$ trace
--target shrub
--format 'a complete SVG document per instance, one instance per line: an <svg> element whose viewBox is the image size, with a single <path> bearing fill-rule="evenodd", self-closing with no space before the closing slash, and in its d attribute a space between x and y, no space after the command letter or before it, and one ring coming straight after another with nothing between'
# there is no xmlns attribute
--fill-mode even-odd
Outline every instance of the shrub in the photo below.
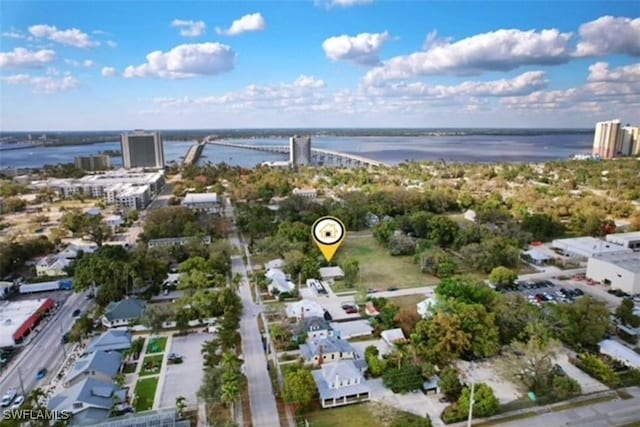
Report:
<svg viewBox="0 0 640 427"><path fill-rule="evenodd" d="M575 363L579 368L606 385L613 388L620 386L620 378L613 369L596 355L588 354L583 354Z"/></svg>
<svg viewBox="0 0 640 427"><path fill-rule="evenodd" d="M387 369L383 375L383 380L385 387L389 388L396 393L405 393L422 389L423 381L420 368L415 366L405 366L403 367Z"/></svg>

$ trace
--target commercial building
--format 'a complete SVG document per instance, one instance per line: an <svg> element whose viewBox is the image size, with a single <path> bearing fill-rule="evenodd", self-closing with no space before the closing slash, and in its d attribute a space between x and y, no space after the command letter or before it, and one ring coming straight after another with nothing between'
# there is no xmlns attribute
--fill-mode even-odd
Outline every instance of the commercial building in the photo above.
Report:
<svg viewBox="0 0 640 427"><path fill-rule="evenodd" d="M124 183L122 184L116 184L105 189L105 198L108 204L114 204L119 207L127 209L132 209L141 210L145 208L151 200L152 197L150 185L137 185Z"/></svg>
<svg viewBox="0 0 640 427"><path fill-rule="evenodd" d="M620 138L621 134L621 125L620 120L613 120L596 123L593 145L593 150L592 154L595 156L600 156L601 158L608 159L615 157L621 152Z"/></svg>
<svg viewBox="0 0 640 427"><path fill-rule="evenodd" d="M305 166L311 164L311 137L294 136L290 138L290 166Z"/></svg>
<svg viewBox="0 0 640 427"><path fill-rule="evenodd" d="M314 188L306 187L308 188L297 188L293 189L292 194L309 200L312 200L317 198L317 190Z"/></svg>
<svg viewBox="0 0 640 427"><path fill-rule="evenodd" d="M121 136L121 148L124 168L128 169L141 167L144 168L156 168L160 169L164 168L165 163L164 156L163 141L159 132L146 132L142 130L137 130L133 132L123 133Z"/></svg>
<svg viewBox="0 0 640 427"><path fill-rule="evenodd" d="M79 169L90 171L94 171L107 170L111 168L111 159L109 155L93 155L89 156L75 156L75 166Z"/></svg>
<svg viewBox="0 0 640 427"><path fill-rule="evenodd" d="M126 326L141 318L146 308L146 304L144 301L133 298L129 298L115 302L112 302L106 307L104 316L102 318L102 323L105 327L110 328Z"/></svg>
<svg viewBox="0 0 640 427"><path fill-rule="evenodd" d="M640 251L640 231L635 232L624 233L614 234L610 234L606 236L606 241L610 242L635 251Z"/></svg>
<svg viewBox="0 0 640 427"><path fill-rule="evenodd" d="M621 128L621 141L620 145L621 147L622 155L627 156L640 156L640 127L625 126Z"/></svg>
<svg viewBox="0 0 640 427"><path fill-rule="evenodd" d="M7 347L12 347L20 343L31 331L39 322L43 315L52 308L55 304L54 300L48 298L44 299L27 300L12 302L0 302L0 348Z"/></svg>
<svg viewBox="0 0 640 427"><path fill-rule="evenodd" d="M220 208L221 206L220 201L216 193L187 193L182 204L186 207L197 212L203 212L212 214L216 214L220 212Z"/></svg>
<svg viewBox="0 0 640 427"><path fill-rule="evenodd" d="M588 261L586 275L590 279L604 283L606 285L610 285L612 289L619 289L631 295L640 294L640 255L630 251L623 253L604 254L592 257Z"/></svg>
<svg viewBox="0 0 640 427"><path fill-rule="evenodd" d="M577 237L579 238L557 239L552 241L551 248L563 255L575 258L590 258L597 255L631 252L633 252L629 249L613 243L592 237Z"/></svg>

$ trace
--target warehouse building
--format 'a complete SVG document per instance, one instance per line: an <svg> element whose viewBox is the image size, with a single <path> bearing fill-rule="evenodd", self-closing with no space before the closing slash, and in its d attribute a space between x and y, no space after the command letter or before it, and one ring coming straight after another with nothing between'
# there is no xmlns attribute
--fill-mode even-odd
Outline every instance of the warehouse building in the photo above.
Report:
<svg viewBox="0 0 640 427"><path fill-rule="evenodd" d="M557 239L552 241L551 248L563 255L574 258L589 258L600 255L619 253L629 253L633 251L617 244L592 237L577 237L579 238Z"/></svg>
<svg viewBox="0 0 640 427"><path fill-rule="evenodd" d="M604 254L593 257L588 260L586 275L590 279L601 282L606 285L610 285L612 289L619 289L631 295L640 294L640 254L625 252L627 253Z"/></svg>
<svg viewBox="0 0 640 427"><path fill-rule="evenodd" d="M624 247L630 249L634 251L640 251L640 231L635 232L624 233L614 234L610 234L605 237L607 241Z"/></svg>
<svg viewBox="0 0 640 427"><path fill-rule="evenodd" d="M45 313L55 306L54 300L48 298L46 299L28 300L13 302L0 302L0 348L9 347L13 347L20 343L33 329L39 322Z"/></svg>

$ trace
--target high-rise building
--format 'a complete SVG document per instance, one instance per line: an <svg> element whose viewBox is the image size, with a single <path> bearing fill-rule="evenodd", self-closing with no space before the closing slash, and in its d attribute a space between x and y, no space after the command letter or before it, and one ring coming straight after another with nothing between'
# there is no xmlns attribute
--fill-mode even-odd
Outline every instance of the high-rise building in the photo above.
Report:
<svg viewBox="0 0 640 427"><path fill-rule="evenodd" d="M621 141L621 147L622 155L627 156L640 156L640 127L625 126L621 128L621 133L620 137Z"/></svg>
<svg viewBox="0 0 640 427"><path fill-rule="evenodd" d="M290 162L291 166L302 166L311 164L311 138L307 136L307 137L298 136L294 136L290 138Z"/></svg>
<svg viewBox="0 0 640 427"><path fill-rule="evenodd" d="M164 158L163 141L159 132L146 132L142 130L136 130L135 132L129 133L123 133L121 137L121 148L124 168L136 168L140 167L147 168L155 168L159 169L164 168L165 163Z"/></svg>
<svg viewBox="0 0 640 427"><path fill-rule="evenodd" d="M111 168L111 159L109 155L93 155L89 156L75 156L75 166L79 169L88 171L92 171L107 170Z"/></svg>
<svg viewBox="0 0 640 427"><path fill-rule="evenodd" d="M601 122L596 123L593 147L593 156L599 156L605 159L609 159L621 154L622 149L621 145L620 130L621 127L620 120L613 120L609 121Z"/></svg>

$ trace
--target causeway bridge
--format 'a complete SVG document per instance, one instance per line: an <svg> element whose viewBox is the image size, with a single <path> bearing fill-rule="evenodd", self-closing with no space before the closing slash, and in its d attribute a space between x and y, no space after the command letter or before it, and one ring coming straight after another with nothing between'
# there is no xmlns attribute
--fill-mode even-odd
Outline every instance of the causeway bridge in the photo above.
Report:
<svg viewBox="0 0 640 427"><path fill-rule="evenodd" d="M311 148L312 160L318 165L331 165L347 167L387 166L385 163L357 155L330 150L315 148ZM290 149L288 145L259 145L238 143L222 140L216 140L216 136L210 135L205 138L201 144L207 144L258 151L265 152L285 154L289 153Z"/></svg>

